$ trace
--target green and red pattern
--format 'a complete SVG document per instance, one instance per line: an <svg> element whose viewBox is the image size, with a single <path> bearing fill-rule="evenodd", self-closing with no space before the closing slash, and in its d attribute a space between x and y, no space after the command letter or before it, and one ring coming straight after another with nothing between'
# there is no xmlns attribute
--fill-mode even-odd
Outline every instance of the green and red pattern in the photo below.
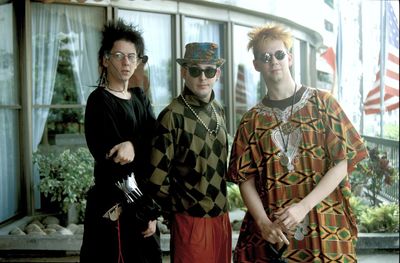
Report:
<svg viewBox="0 0 400 263"><path fill-rule="evenodd" d="M262 102L255 106L244 115L234 139L228 173L228 180L239 183L255 176L256 187L267 213L270 219L276 210L286 207L303 199L313 189L332 166L343 160L348 160L348 173L354 169L354 165L368 155L366 148L361 138L337 102L331 94L311 88L306 88L300 100L295 103L293 113L289 120L301 133L296 156L293 171L289 171L279 163L281 149L275 145L272 136L272 131L277 128L278 124L271 107ZM350 186L347 176L340 185L326 198L309 212L308 216L309 222L305 236L303 240L290 239L290 244L283 256L290 262L356 262L355 244L357 239L357 229L355 219L349 204ZM266 252L266 241L262 239L261 235L251 215L247 213L242 225L235 253L235 262L269 262L270 259ZM290 105L282 111L283 116L290 111Z"/></svg>

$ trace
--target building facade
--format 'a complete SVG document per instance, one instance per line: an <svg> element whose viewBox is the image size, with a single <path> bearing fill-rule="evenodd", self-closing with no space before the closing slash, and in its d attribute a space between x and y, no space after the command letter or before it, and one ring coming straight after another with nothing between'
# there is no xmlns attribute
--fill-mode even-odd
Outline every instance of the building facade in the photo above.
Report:
<svg viewBox="0 0 400 263"><path fill-rule="evenodd" d="M298 83L328 89L332 84L329 69L324 74L317 72L324 68L319 55L334 41L335 10L333 0L287 1L265 0L261 1L231 0L164 1L154 0L0 0L0 90L0 224L20 215L32 215L40 208L39 177L32 158L33 154L42 147L68 148L79 145L85 145L83 125L83 119L86 99L97 84L98 75L97 54L100 43L100 31L106 21L121 18L131 23L143 32L146 47L145 52L149 59L140 78L152 102L156 115L183 89L178 65L174 59L183 56L185 43L197 41L209 41L219 44L221 56L227 60L222 69L222 75L214 89L217 98L225 107L229 134L233 136L243 113L261 99L267 91L260 75L253 68L253 55L247 49L247 34L252 27L271 22L280 23L290 28L294 37L293 54L296 62L291 72Z"/></svg>

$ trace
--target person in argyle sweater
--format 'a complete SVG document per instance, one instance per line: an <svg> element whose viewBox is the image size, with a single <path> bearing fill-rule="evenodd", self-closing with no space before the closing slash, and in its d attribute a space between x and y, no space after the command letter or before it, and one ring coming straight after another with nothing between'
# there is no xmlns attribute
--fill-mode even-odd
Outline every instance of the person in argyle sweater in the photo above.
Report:
<svg viewBox="0 0 400 263"><path fill-rule="evenodd" d="M149 188L164 211L169 213L168 218L170 222L171 236L171 261L175 263L231 263L231 229L228 211L226 182L228 143L224 112L223 108L215 99L213 86L221 74L221 69L224 59L218 57L218 46L214 43L188 43L186 47L184 58L176 60L181 66L181 73L185 83L182 93L171 102L158 116L158 123L152 145L151 156L151 170L149 180Z"/></svg>

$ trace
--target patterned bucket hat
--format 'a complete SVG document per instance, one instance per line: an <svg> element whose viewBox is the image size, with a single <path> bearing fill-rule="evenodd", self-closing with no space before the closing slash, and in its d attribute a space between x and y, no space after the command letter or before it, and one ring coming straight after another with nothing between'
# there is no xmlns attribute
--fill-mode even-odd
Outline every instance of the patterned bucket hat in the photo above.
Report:
<svg viewBox="0 0 400 263"><path fill-rule="evenodd" d="M183 58L176 59L177 63L183 66L186 64L216 64L217 68L223 65L226 60L218 57L218 45L214 43L200 43L196 42L187 44L185 48L186 48L185 53Z"/></svg>

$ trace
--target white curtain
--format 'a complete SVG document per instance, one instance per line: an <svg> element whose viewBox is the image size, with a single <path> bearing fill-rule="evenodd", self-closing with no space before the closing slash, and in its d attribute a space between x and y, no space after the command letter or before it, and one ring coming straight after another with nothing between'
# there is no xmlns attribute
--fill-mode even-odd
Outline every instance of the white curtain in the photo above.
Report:
<svg viewBox="0 0 400 263"><path fill-rule="evenodd" d="M20 198L21 194L20 183L20 178L19 139L19 109L6 107L19 105L17 73L18 67L16 61L17 56L14 52L15 48L15 27L13 23L13 9L12 4L0 4L0 38L4 41L0 41L0 223L10 218L18 213L20 208Z"/></svg>
<svg viewBox="0 0 400 263"><path fill-rule="evenodd" d="M119 16L128 22L136 26L143 34L145 42L145 52L149 57L148 65L150 74L150 97L156 116L172 99L171 63L175 63L175 59L171 59L171 54L172 50L171 43L171 18L169 15L123 10L119 10Z"/></svg>
<svg viewBox="0 0 400 263"><path fill-rule="evenodd" d="M100 47L100 33L104 20L104 9L97 9L90 7L72 6L74 7L65 7L66 21L66 31L73 36L73 40L70 44L70 49L74 55L71 59L73 66L74 81L77 88L78 99L80 104L86 104L87 98L96 85L99 76L98 67L98 51Z"/></svg>
<svg viewBox="0 0 400 263"><path fill-rule="evenodd" d="M50 5L36 3L32 3L32 64L33 72L32 76L33 94L33 105L50 105L52 100L56 75L59 53L61 34L61 20L63 16L63 10L56 5ZM49 112L49 108L33 108L33 151L36 151L41 139Z"/></svg>
<svg viewBox="0 0 400 263"><path fill-rule="evenodd" d="M73 40L68 43L72 54L71 61L72 62L75 85L77 87L78 103L85 104L88 96L93 89L99 76L97 55L100 45L100 32L105 20L105 13L103 8L99 8L65 5L32 3L32 40L33 46L32 50L33 62L33 105L50 105L52 100L59 56L60 45L60 41L67 36ZM33 112L33 150L36 151L42 137L49 110L48 108L35 108Z"/></svg>

